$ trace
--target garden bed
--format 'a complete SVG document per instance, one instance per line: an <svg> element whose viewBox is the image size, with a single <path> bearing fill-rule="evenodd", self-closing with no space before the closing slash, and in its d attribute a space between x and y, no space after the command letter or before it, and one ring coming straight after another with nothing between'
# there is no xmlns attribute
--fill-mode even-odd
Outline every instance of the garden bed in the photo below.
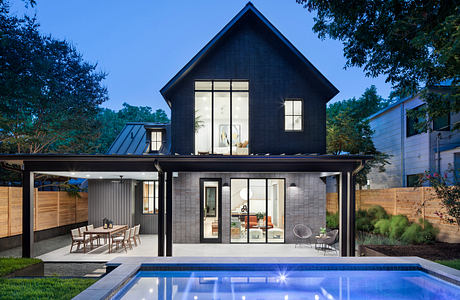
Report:
<svg viewBox="0 0 460 300"><path fill-rule="evenodd" d="M410 245L360 245L360 252L368 256L378 256L377 254L373 255L372 254L374 252L366 251L368 249L380 253L386 256L416 256L430 260L445 260L460 259L460 243L447 243L437 242L432 244Z"/></svg>
<svg viewBox="0 0 460 300"><path fill-rule="evenodd" d="M31 258L14 258L10 257L6 258L2 257L0 259L0 276L3 277L29 276L44 276L44 266L43 262L39 259Z"/></svg>

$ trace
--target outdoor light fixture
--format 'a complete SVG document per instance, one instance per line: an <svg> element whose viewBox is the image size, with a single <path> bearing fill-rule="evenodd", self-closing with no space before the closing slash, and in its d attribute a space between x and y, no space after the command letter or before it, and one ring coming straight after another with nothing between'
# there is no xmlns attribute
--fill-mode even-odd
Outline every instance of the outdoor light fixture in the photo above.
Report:
<svg viewBox="0 0 460 300"><path fill-rule="evenodd" d="M223 182L223 188L229 188L229 184L225 182L224 184Z"/></svg>
<svg viewBox="0 0 460 300"><path fill-rule="evenodd" d="M291 183L289 187L297 187L295 183Z"/></svg>

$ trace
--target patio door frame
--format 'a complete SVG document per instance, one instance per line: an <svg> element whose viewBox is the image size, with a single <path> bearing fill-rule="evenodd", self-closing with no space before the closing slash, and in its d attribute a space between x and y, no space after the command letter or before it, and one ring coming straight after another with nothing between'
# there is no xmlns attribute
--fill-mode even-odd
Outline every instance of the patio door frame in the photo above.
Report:
<svg viewBox="0 0 460 300"><path fill-rule="evenodd" d="M222 243L222 178L200 178L200 199L199 197L200 205L200 243ZM205 196L204 183L209 181L218 183L217 200L217 212L216 212L218 219L218 238L204 238L204 198Z"/></svg>
<svg viewBox="0 0 460 300"><path fill-rule="evenodd" d="M265 212L267 217L265 225L266 226L265 243L251 243L249 235L250 230L248 225L246 242L232 242L231 237L231 225L230 226L230 243L233 244L286 244L286 236L284 236L282 243L278 242L274 243L268 241L268 180L283 180L284 190L283 192L284 194L283 204L284 208L284 215L283 230L285 233L286 223L286 178L268 177L231 177L230 180L230 216L231 214L231 204L232 198L231 200L232 191L231 193L232 186L231 181L234 179L239 180L237 179L247 180L247 196L248 200L247 209L247 213L246 215L249 223L250 209L250 180L265 180L265 206L266 210ZM230 219L230 225L231 221Z"/></svg>

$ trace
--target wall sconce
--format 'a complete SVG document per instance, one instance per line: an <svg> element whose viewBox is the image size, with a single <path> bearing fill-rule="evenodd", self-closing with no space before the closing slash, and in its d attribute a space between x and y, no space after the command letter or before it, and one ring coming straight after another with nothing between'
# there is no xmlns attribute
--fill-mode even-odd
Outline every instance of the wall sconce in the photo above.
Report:
<svg viewBox="0 0 460 300"><path fill-rule="evenodd" d="M224 184L223 182L223 188L229 188L229 184L225 182Z"/></svg>
<svg viewBox="0 0 460 300"><path fill-rule="evenodd" d="M295 183L291 183L289 187L297 187Z"/></svg>

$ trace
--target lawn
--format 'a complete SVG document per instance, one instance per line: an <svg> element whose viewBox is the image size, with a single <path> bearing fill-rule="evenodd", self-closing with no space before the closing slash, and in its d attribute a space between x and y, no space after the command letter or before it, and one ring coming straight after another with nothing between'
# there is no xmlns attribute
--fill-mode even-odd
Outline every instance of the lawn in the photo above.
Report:
<svg viewBox="0 0 460 300"><path fill-rule="evenodd" d="M0 300L17 299L50 299L59 300L70 299L72 298L94 283L98 279L88 278L57 278L50 277L46 278L33 278L29 279L21 278L12 278L10 279L0 278Z"/></svg>
<svg viewBox="0 0 460 300"><path fill-rule="evenodd" d="M452 260L437 260L436 262L452 268L460 270L460 259L456 259Z"/></svg>
<svg viewBox="0 0 460 300"><path fill-rule="evenodd" d="M41 262L41 260L40 259L30 258L18 258L4 257L0 257L0 277L4 276L15 271L34 264Z"/></svg>

